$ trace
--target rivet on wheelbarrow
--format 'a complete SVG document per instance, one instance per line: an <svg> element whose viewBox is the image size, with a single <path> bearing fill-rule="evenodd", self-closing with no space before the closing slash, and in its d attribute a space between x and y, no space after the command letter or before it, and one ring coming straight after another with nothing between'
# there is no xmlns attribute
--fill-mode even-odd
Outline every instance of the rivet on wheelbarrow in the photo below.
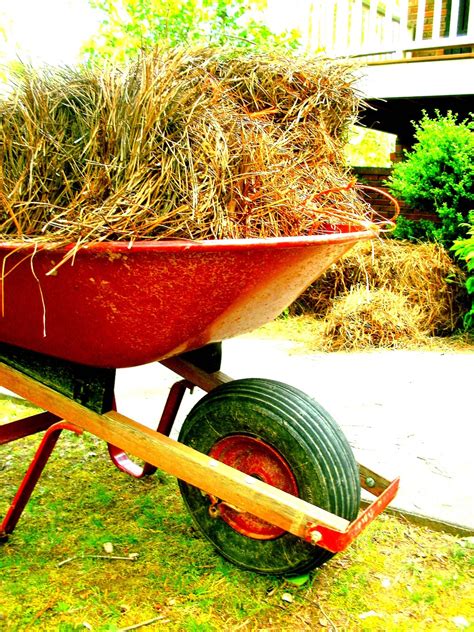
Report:
<svg viewBox="0 0 474 632"><path fill-rule="evenodd" d="M218 504L214 505L210 505L209 508L209 514L212 519L216 519L219 515L220 512L219 511Z"/></svg>
<svg viewBox="0 0 474 632"><path fill-rule="evenodd" d="M208 496L210 501L210 504L208 509L209 515L212 519L217 519L221 514L219 507L221 505L222 501L218 498L215 496L209 494Z"/></svg>
<svg viewBox="0 0 474 632"><path fill-rule="evenodd" d="M365 483L367 487L371 488L375 487L376 483L374 479L372 477L368 477L365 479Z"/></svg>
<svg viewBox="0 0 474 632"><path fill-rule="evenodd" d="M315 527L311 527L308 532L309 538L308 538L311 544L316 545L319 543L323 536L322 535Z"/></svg>

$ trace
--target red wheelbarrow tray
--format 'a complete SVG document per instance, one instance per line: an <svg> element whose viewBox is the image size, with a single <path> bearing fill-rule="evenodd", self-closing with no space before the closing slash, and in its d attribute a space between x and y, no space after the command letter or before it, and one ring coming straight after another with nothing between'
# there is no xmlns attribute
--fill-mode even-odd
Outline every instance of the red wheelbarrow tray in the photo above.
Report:
<svg viewBox="0 0 474 632"><path fill-rule="evenodd" d="M328 228L327 233L303 237L205 241L175 240L95 243L83 247L11 243L0 243L1 289L0 343L100 369L116 369L160 361L185 378L165 407L172 409L166 424L171 427L185 385L200 386L206 392L231 379L218 372L209 375L179 358L184 352L248 332L274 319L332 264L358 241L377 237L378 230L359 230L340 225ZM97 413L0 362L0 384L45 409L35 421L20 420L3 429L4 443L47 428L42 444L1 527L4 534L12 532L62 429L86 430L185 481L309 541L334 552L342 550L390 503L398 488L398 478L391 482L359 465L361 485L378 497L351 523L170 439L163 431L155 432L116 412ZM133 475L127 464L122 469Z"/></svg>
<svg viewBox="0 0 474 632"><path fill-rule="evenodd" d="M162 359L253 330L275 318L332 263L338 259L357 241L376 236L374 231L347 232L347 227L341 226L331 233L305 237L198 241L172 240L135 242L131 247L125 242L103 242L80 248L70 259L56 268L74 247L55 248L14 243L0 243L1 275L0 341L67 360L93 366L119 368L135 366Z"/></svg>

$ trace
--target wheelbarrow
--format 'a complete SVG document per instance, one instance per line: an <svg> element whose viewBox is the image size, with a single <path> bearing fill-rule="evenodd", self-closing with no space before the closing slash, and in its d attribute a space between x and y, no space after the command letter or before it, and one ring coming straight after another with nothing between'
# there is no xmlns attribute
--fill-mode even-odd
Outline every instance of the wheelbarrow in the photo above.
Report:
<svg viewBox="0 0 474 632"><path fill-rule="evenodd" d="M121 470L137 478L151 474L158 468L178 478L183 500L198 528L224 557L241 567L261 573L297 574L309 571L349 545L395 496L399 480L389 481L356 462L346 439L328 412L306 394L284 383L263 379L232 379L220 371L222 340L248 332L277 317L314 280L358 241L378 236L376 231L333 226L324 234L305 237L204 241L106 242L84 247L1 243L0 385L38 406L44 412L0 426L0 444L45 431L42 440L0 527L0 537L5 540L13 531L62 430L91 433L107 442L113 463ZM114 387L116 369L157 361L180 376L171 388L156 432L121 414L115 408ZM176 440L169 438L186 390L198 387L206 393L187 415ZM362 511L360 507L361 486L374 494L374 501Z"/></svg>

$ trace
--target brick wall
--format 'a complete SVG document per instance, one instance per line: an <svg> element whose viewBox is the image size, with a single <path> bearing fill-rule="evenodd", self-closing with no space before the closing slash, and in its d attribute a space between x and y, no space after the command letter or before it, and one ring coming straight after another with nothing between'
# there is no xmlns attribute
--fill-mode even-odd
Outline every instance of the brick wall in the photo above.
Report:
<svg viewBox="0 0 474 632"><path fill-rule="evenodd" d="M423 29L423 39L429 39L433 37L438 37L438 34L433 34L434 0L426 0ZM424 57L439 56L456 52L460 53L465 52L473 52L473 46L469 46L455 51L452 49L429 49L413 51L412 57ZM443 37L447 35L449 30L449 13L448 0L442 0L440 31L439 36ZM418 0L409 0L408 15L408 27L414 34L416 30L418 4Z"/></svg>
<svg viewBox="0 0 474 632"><path fill-rule="evenodd" d="M433 35L434 0L427 0L425 6L423 32L423 39L430 39ZM410 0L408 12L408 28L415 30L417 21L418 0ZM448 15L448 0L443 0L442 3L441 17L440 34L443 35L448 29L447 19Z"/></svg>
<svg viewBox="0 0 474 632"><path fill-rule="evenodd" d="M352 167L352 171L358 182L388 192L388 190L384 183L391 173L391 168L361 167ZM395 210L393 205L387 197L377 191L368 190L364 192L367 200L375 211L383 217L389 218L393 216ZM418 211L408 206L399 200L397 200L400 206L400 214L409 219L424 219L437 220L436 215Z"/></svg>

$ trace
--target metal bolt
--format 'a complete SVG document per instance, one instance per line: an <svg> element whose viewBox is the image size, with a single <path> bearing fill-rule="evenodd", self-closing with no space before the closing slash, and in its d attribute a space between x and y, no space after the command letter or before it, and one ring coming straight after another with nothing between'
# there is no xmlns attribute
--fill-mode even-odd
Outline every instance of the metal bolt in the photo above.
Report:
<svg viewBox="0 0 474 632"><path fill-rule="evenodd" d="M367 477L365 480L365 485L366 483L367 487L371 488L375 487L376 483L374 479L371 477Z"/></svg>
<svg viewBox="0 0 474 632"><path fill-rule="evenodd" d="M210 505L208 510L209 512L209 514L212 519L216 519L219 515L219 511L218 504L213 504L215 505Z"/></svg>

